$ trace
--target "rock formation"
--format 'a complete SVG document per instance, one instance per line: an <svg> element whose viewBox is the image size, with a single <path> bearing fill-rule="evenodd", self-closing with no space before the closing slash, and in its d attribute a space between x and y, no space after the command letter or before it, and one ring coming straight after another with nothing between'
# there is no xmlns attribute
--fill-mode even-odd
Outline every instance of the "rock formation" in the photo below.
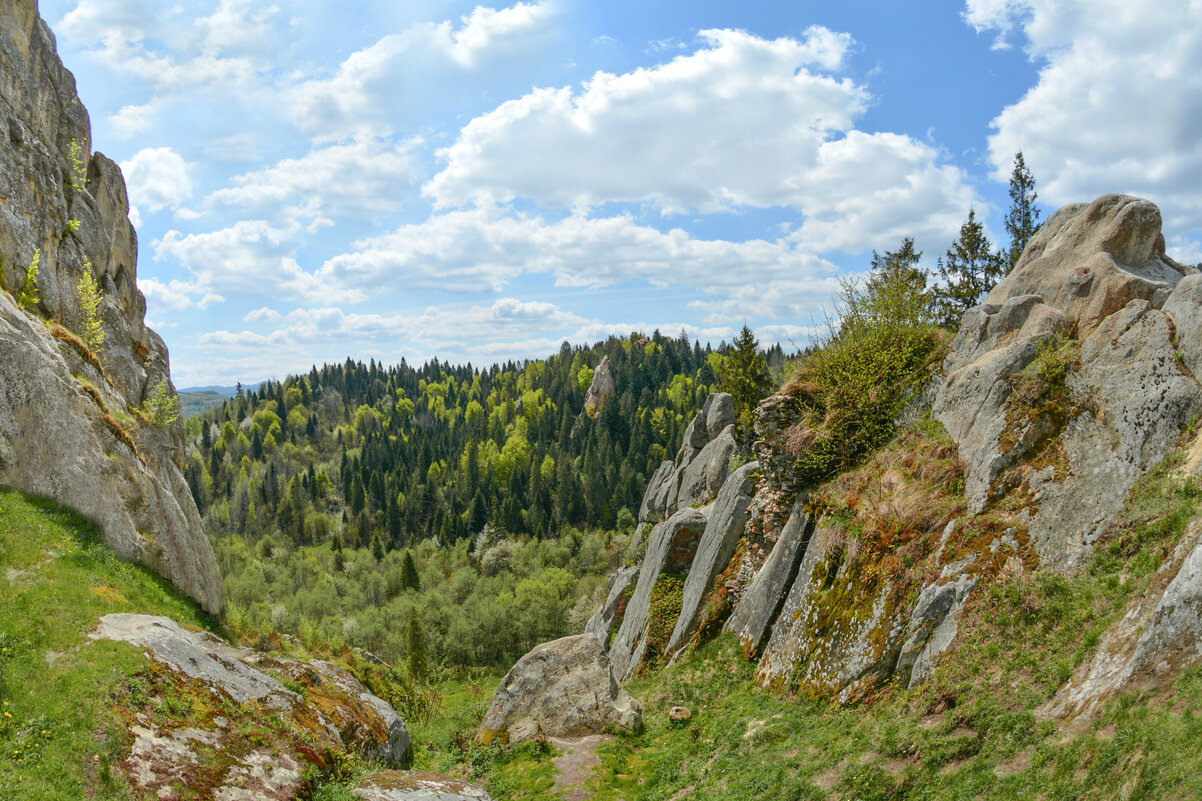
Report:
<svg viewBox="0 0 1202 801"><path fill-rule="evenodd" d="M271 714L280 716L292 730L305 733L302 739L255 743L239 733L220 715L204 726L170 730L140 712L129 725L133 743L124 768L138 789L163 798L181 780L195 781L195 767L202 752L208 764L227 765L218 784L204 788L215 798L240 797L239 792L258 794L244 797L293 798L302 790L304 765L316 761L321 751L366 753L390 767L401 767L409 757L410 741L405 725L386 702L374 695L349 673L321 660L307 663L283 656L235 648L209 634L188 632L166 617L133 614L106 614L90 637L129 643L145 650L149 657L169 671L186 691L224 698L238 706L253 703ZM288 687L302 688L302 695Z"/></svg>
<svg viewBox="0 0 1202 801"><path fill-rule="evenodd" d="M650 479L638 516L638 523L656 523L669 517L677 511L695 505L706 505L714 499L728 476L730 463L737 452L733 425L735 417L733 399L728 393L714 393L707 398L702 409L688 425L675 461L664 461Z"/></svg>
<svg viewBox="0 0 1202 801"><path fill-rule="evenodd" d="M612 725L635 732L641 725L641 705L616 683L603 647L594 635L587 633L568 637L539 645L519 660L502 681L482 722L478 739L485 744L499 739L504 742L521 742L540 735L561 737L597 733Z"/></svg>
<svg viewBox="0 0 1202 801"><path fill-rule="evenodd" d="M590 385L587 389L584 404L586 413L591 417L595 417L604 401L614 396L615 392L615 387L608 356L604 356L595 371Z"/></svg>
<svg viewBox="0 0 1202 801"><path fill-rule="evenodd" d="M460 779L445 777L421 771L384 771L365 778L352 792L353 796L364 801L493 801L492 796L482 789L471 785Z"/></svg>
<svg viewBox="0 0 1202 801"><path fill-rule="evenodd" d="M118 166L98 152L90 156L89 117L76 95L74 79L57 58L54 36L38 15L35 0L15 0L0 7L0 227L0 441L0 483L52 498L94 520L107 543L122 557L149 565L214 615L221 609L221 577L183 474L183 426L166 412L147 413L147 403L161 386L173 401L165 343L144 324L145 300L135 283L137 237L129 221L126 189ZM75 289L83 273L90 272L101 292L98 316L104 344L86 342L87 316ZM36 299L19 309L17 299L37 258Z"/></svg>

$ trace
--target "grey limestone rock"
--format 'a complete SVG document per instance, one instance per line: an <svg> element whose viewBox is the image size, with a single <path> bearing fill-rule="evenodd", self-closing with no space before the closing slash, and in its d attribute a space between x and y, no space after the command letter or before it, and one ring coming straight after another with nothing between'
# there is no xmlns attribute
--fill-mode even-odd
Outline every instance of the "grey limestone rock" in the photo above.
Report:
<svg viewBox="0 0 1202 801"><path fill-rule="evenodd" d="M957 618L965 601L977 582L975 577L961 576L942 584L936 583L924 588L920 594L909 620L897 663L896 671L899 681L910 687L915 687L927 679L934 667L934 659L951 645L957 631Z"/></svg>
<svg viewBox="0 0 1202 801"><path fill-rule="evenodd" d="M122 557L149 565L214 615L221 610L221 582L215 559L183 476L183 424L149 427L132 414L164 381L171 392L166 346L144 323L145 301L136 284L137 237L128 219L128 198L119 167L100 153L92 154L88 115L76 94L74 78L57 57L54 36L38 15L35 0L13 0L0 8L0 288L0 417L0 483L54 499L94 520L106 542ZM81 350L68 331L82 331L83 317L74 288L83 270L91 270L102 291L99 317L106 338L94 355ZM39 255L38 303L29 311L17 309L12 297L36 251ZM84 184L75 190L67 153L75 141L87 163ZM80 223L73 234L65 230L72 219Z"/></svg>
<svg viewBox="0 0 1202 801"><path fill-rule="evenodd" d="M685 508L654 527L644 559L640 568L636 586L628 604L621 624L610 648L610 660L616 677L624 681L632 675L640 662L645 645L651 594L656 582L663 573L683 574L687 572L707 523L707 514L700 509Z"/></svg>
<svg viewBox="0 0 1202 801"><path fill-rule="evenodd" d="M722 430L716 437L711 440L691 459L680 473L679 488L675 496L674 503L676 510L697 503L707 504L714 499L725 482L729 472L729 466L737 451L733 425Z"/></svg>
<svg viewBox="0 0 1202 801"><path fill-rule="evenodd" d="M638 518L640 525L647 522L658 522L662 517L663 511L667 506L669 496L673 488L674 462L666 459L652 475L648 483L640 508Z"/></svg>
<svg viewBox="0 0 1202 801"><path fill-rule="evenodd" d="M586 392L585 401L585 408L587 413L593 417L597 414L605 400L614 396L615 388L608 356L604 356L602 360L594 372L592 380Z"/></svg>
<svg viewBox="0 0 1202 801"><path fill-rule="evenodd" d="M369 775L352 791L352 795L364 801L493 801L492 797L483 789L469 784L461 779L441 776L421 771L395 771L391 770Z"/></svg>
<svg viewBox="0 0 1202 801"><path fill-rule="evenodd" d="M624 611L624 601L628 601L633 584L639 573L639 568L632 566L623 566L610 575L608 583L609 588L605 602L588 621L585 631L597 637L603 647L608 647L610 637L616 626L620 626L622 617L619 613Z"/></svg>
<svg viewBox="0 0 1202 801"><path fill-rule="evenodd" d="M666 648L666 654L673 655L685 645L696 629L703 599L717 575L725 569L733 554L748 518L748 512L757 477L758 463L753 461L738 468L723 485L714 504L689 569L684 585L681 611Z"/></svg>
<svg viewBox="0 0 1202 801"><path fill-rule="evenodd" d="M768 558L758 572L754 575L724 627L739 638L745 654L751 657L758 656L775 621L790 588L794 582L814 528L814 518L798 506L794 506L793 511L782 530Z"/></svg>
<svg viewBox="0 0 1202 801"><path fill-rule="evenodd" d="M1195 273L1187 276L1178 283L1163 306L1163 311L1171 317L1175 326L1176 341L1186 366L1195 378L1202 378L1202 275Z"/></svg>
<svg viewBox="0 0 1202 801"><path fill-rule="evenodd" d="M706 400L698 414L691 420L684 433L681 446L673 462L664 461L651 478L641 504L638 520L640 524L662 521L681 509L694 504L704 505L713 501L730 472L729 465L737 451L733 430L734 411L733 398L727 393L712 393Z"/></svg>
<svg viewBox="0 0 1202 801"><path fill-rule="evenodd" d="M538 736L568 736L601 732L606 726L613 725L636 732L641 725L641 705L618 685L611 670L610 662L602 646L593 634L584 633L541 644L522 657L503 679L481 724L479 739L484 745L494 741L520 742Z"/></svg>

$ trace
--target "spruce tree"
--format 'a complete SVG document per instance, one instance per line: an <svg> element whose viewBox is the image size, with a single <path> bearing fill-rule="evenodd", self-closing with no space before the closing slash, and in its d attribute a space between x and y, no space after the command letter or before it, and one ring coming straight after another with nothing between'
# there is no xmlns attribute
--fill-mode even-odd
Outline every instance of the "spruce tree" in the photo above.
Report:
<svg viewBox="0 0 1202 801"><path fill-rule="evenodd" d="M965 311L977 304L986 293L995 286L1006 270L1006 258L1000 253L994 252L981 224L975 217L975 210L970 208L968 219L961 227L959 237L938 264L938 273L946 284L937 291L938 314L941 324L948 326L956 326Z"/></svg>
<svg viewBox="0 0 1202 801"><path fill-rule="evenodd" d="M733 395L735 410L735 426L736 440L745 451L750 444L755 408L772 391L772 381L764 356L760 353L757 340L749 328L744 325L727 352L720 369L720 389Z"/></svg>
<svg viewBox="0 0 1202 801"><path fill-rule="evenodd" d="M1009 186L1011 205L1005 220L1005 227L1011 241L1006 255L1008 262L1007 269L1013 269L1026 246L1039 227L1040 208L1035 204L1037 197L1034 178L1026 166L1022 150L1015 153L1014 166Z"/></svg>
<svg viewBox="0 0 1202 801"><path fill-rule="evenodd" d="M424 684L429 677L429 666L424 635L421 628L416 608L411 608L407 619L405 635L406 661L406 666L409 677L412 681Z"/></svg>
<svg viewBox="0 0 1202 801"><path fill-rule="evenodd" d="M922 255L922 251L916 251L913 237L903 237L900 247L894 251L886 251L883 255L873 251L870 267L870 274L865 286L865 291L870 294L879 292L884 286L897 283L916 295L927 292L928 272L919 266Z"/></svg>
<svg viewBox="0 0 1202 801"><path fill-rule="evenodd" d="M402 562L401 585L403 589L420 590L420 580L412 554L409 550L406 550Z"/></svg>

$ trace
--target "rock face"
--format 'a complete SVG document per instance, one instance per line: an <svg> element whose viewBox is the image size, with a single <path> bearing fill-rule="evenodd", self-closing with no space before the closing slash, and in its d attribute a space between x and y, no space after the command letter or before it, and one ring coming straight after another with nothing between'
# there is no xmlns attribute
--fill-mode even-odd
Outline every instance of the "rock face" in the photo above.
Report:
<svg viewBox="0 0 1202 801"><path fill-rule="evenodd" d="M716 498L729 473L729 466L738 451L734 435L734 406L732 396L727 393L714 393L708 397L702 408L686 429L681 447L674 462L664 461L649 482L639 513L638 523L656 523L689 506L707 504Z"/></svg>
<svg viewBox="0 0 1202 801"><path fill-rule="evenodd" d="M207 633L191 633L165 617L132 614L114 614L103 616L90 638L126 642L141 648L187 687L205 697L215 695L239 706L251 704L280 717L289 730L304 732L302 740L274 739L270 746L257 746L234 732L228 721L219 716L201 728L171 729L139 712L129 727L134 742L125 764L132 783L152 795L165 792L182 780L194 781L198 754L204 752L206 763L229 765L218 785L204 788L215 798L295 798L301 789L304 764L322 761L321 750L364 752L390 767L400 767L409 759L410 739L403 722L386 702L369 692L360 682L344 670L325 662L303 662L283 656L236 648ZM303 689L303 695L293 691L281 679Z"/></svg>
<svg viewBox="0 0 1202 801"><path fill-rule="evenodd" d="M967 313L944 366L946 378L936 395L933 414L956 440L966 467L966 486L971 511L982 511L994 498L1024 483L1035 503L1028 530L1043 565L1068 569L1088 554L1101 529L1119 509L1127 491L1138 477L1160 461L1174 444L1182 425L1202 410L1202 388L1175 358L1173 308L1191 331L1197 279L1187 282L1176 300L1172 296L1188 270L1165 256L1158 209L1146 200L1108 194L1089 204L1070 205L1053 214L1032 240L1015 269L987 296L986 302ZM1064 380L1074 402L1062 421L1031 415L1012 398L1014 385L1055 335L1075 344L1080 352L1070 363ZM1039 468L1026 464L1003 481L1006 471L1043 453Z"/></svg>
<svg viewBox="0 0 1202 801"><path fill-rule="evenodd" d="M605 400L615 396L615 387L608 356L604 356L602 360L594 372L590 385L586 391L585 402L585 412L591 416L596 416Z"/></svg>
<svg viewBox="0 0 1202 801"><path fill-rule="evenodd" d="M615 675L623 682L633 675L643 657L647 647L651 608L652 593L662 574L682 574L688 571L708 521L708 512L700 509L686 508L655 526L650 538L634 591L627 606L625 614L610 649L610 658Z"/></svg>
<svg viewBox="0 0 1202 801"><path fill-rule="evenodd" d="M923 589L910 616L905 639L901 647L896 670L898 679L910 687L918 686L929 677L934 667L934 659L949 647L957 632L956 620L965 601L977 582L977 578L969 576L960 576L946 583L933 583Z"/></svg>
<svg viewBox="0 0 1202 801"><path fill-rule="evenodd" d="M665 651L671 657L683 648L696 629L703 599L717 576L729 563L746 524L752 495L757 477L758 463L753 461L741 467L732 474L719 492L689 568L683 589L681 610Z"/></svg>
<svg viewBox="0 0 1202 801"><path fill-rule="evenodd" d="M615 725L630 731L637 731L641 725L641 704L618 686L610 669L610 662L602 646L594 635L587 633L568 637L539 645L519 660L503 680L481 724L479 739L486 744L495 740L519 742L541 735L562 737L601 732L606 726Z"/></svg>
<svg viewBox="0 0 1202 801"><path fill-rule="evenodd" d="M75 92L74 79L57 58L53 34L38 16L35 0L14 0L0 8L0 286L0 445L0 483L52 498L94 520L106 541L122 557L149 565L214 615L221 610L221 577L182 472L184 440L180 422L156 425L140 411L161 383L173 398L165 343L144 324L145 300L135 283L137 237L129 221L126 189L118 166L98 152L90 156L89 119ZM92 272L102 294L98 317L105 335L102 348L88 348L76 334L85 328L75 286L85 269ZM24 311L13 302L37 252L39 301ZM86 173L76 174L69 157L74 142L86 164Z"/></svg>
<svg viewBox="0 0 1202 801"><path fill-rule="evenodd" d="M610 576L606 602L595 612L586 625L586 631L597 637L603 647L608 647L611 636L621 624L640 569L634 566L623 566Z"/></svg>

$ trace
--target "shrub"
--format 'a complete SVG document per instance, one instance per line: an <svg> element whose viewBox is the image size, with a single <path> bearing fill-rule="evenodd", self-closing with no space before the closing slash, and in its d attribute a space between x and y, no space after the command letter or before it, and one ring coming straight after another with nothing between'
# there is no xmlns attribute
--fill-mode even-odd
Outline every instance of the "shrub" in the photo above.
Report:
<svg viewBox="0 0 1202 801"><path fill-rule="evenodd" d="M26 271L25 277L16 299L19 306L25 309L30 309L40 301L37 284L39 270L40 248L35 253Z"/></svg>
<svg viewBox="0 0 1202 801"><path fill-rule="evenodd" d="M69 184L74 193L82 192L86 187L86 160L82 152L81 146L77 140L72 139L69 147L68 158L70 165Z"/></svg>
<svg viewBox="0 0 1202 801"><path fill-rule="evenodd" d="M152 424L159 427L167 427L173 424L179 419L180 409L178 398L171 393L166 377L159 382L151 396L144 404L143 411L149 418Z"/></svg>
<svg viewBox="0 0 1202 801"><path fill-rule="evenodd" d="M843 281L837 319L828 322L828 332L802 363L786 390L797 398L803 415L796 432L797 469L810 484L849 468L894 435L898 419L930 377L930 367L944 338L930 316L928 295L914 292L901 273L886 274L862 288L852 279Z"/></svg>
<svg viewBox="0 0 1202 801"><path fill-rule="evenodd" d="M99 306L101 298L100 289L92 273L92 266L90 262L85 260L82 273L76 285L76 294L79 305L84 318L83 331L83 340L90 350L95 352L100 350L104 342L105 334L99 318Z"/></svg>

